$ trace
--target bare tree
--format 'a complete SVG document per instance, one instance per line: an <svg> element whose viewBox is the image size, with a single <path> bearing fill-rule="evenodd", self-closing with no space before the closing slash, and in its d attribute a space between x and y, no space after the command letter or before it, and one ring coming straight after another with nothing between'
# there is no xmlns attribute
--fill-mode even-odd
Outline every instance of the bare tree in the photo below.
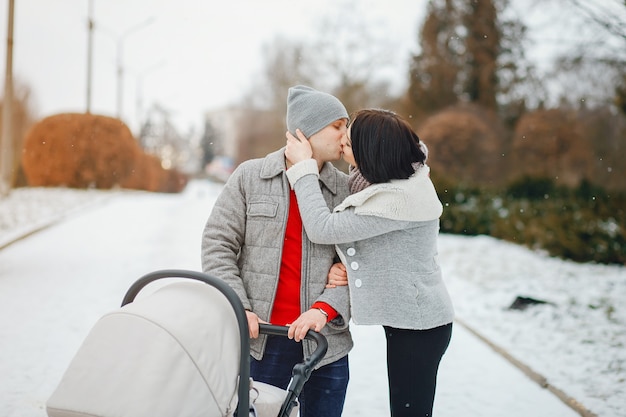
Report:
<svg viewBox="0 0 626 417"><path fill-rule="evenodd" d="M595 2L576 0L566 0L583 14L592 22L599 27L604 29L605 32L626 41L626 20L624 20L624 13L626 13L626 3L622 0L605 0L601 2Z"/></svg>
<svg viewBox="0 0 626 417"><path fill-rule="evenodd" d="M565 35L568 42L562 42L559 52L555 58L553 71L547 75L555 87L559 100L570 105L580 103L588 107L610 105L622 109L622 103L626 101L626 2L619 0L589 1L570 0L555 0L554 4L569 12L554 16L558 25L571 29Z"/></svg>
<svg viewBox="0 0 626 417"><path fill-rule="evenodd" d="M270 43L263 46L263 60L262 71L256 79L256 82L241 104L242 112L239 118L238 130L235 134L237 142L238 155L237 160L241 161L256 157L262 157L270 151L277 149L283 145L285 141L286 92L289 87L296 84L302 84L313 85L311 73L314 67L308 64L306 55L303 51L305 47L300 42L287 40L281 37L277 37Z"/></svg>
<svg viewBox="0 0 626 417"><path fill-rule="evenodd" d="M381 106L391 95L391 86L387 74L398 60L397 49L386 36L387 27L380 21L366 19L354 2L344 1L337 4L338 12L323 16L317 26L324 28L305 51L308 57L307 61L313 65L316 84L319 88L332 92L340 98L348 110L352 111L360 108Z"/></svg>
<svg viewBox="0 0 626 417"><path fill-rule="evenodd" d="M269 150L276 149L284 144L286 104L286 92L289 87L298 84L304 84L336 95L345 105L349 112L363 107L383 106L391 99L390 86L386 74L396 61L397 49L386 40L384 26L364 18L352 1L344 1L337 4L332 13L321 18L317 24L322 30L314 34L314 38L308 41L277 37L263 47L264 62L254 85L241 105L244 110L237 135L239 146L239 160L262 156Z"/></svg>
<svg viewBox="0 0 626 417"><path fill-rule="evenodd" d="M315 77L315 63L308 60L307 46L298 40L289 40L281 36L277 36L270 42L264 45L262 53L263 60L261 72L258 76L254 85L242 104L247 107L269 110L286 111L286 97L285 93L288 87L297 84L312 84Z"/></svg>

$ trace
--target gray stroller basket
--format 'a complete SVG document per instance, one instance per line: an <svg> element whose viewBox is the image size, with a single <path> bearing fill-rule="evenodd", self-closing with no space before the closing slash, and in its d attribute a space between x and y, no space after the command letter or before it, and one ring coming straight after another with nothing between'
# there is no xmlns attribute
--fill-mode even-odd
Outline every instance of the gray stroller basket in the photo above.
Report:
<svg viewBox="0 0 626 417"><path fill-rule="evenodd" d="M310 330L305 338L315 341L316 349L311 356L293 368L292 378L287 390L251 380L250 375L249 335L245 310L236 293L224 281L200 272L181 270L163 270L150 273L137 280L128 290L119 309L103 316L92 329L73 359L56 389L45 406L49 417L223 417L296 417L298 410L297 398L316 365L323 359L328 347L326 337ZM288 327L262 324L260 334L287 336ZM151 293L145 291L138 297L142 289L152 282L173 277L176 282L166 284Z"/></svg>

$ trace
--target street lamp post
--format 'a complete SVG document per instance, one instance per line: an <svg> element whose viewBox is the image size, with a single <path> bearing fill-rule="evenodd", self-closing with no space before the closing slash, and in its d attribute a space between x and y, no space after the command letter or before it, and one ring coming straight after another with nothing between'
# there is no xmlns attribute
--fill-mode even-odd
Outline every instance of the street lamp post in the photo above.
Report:
<svg viewBox="0 0 626 417"><path fill-rule="evenodd" d="M143 107L143 82L145 77L150 74L161 68L167 63L164 59L158 63L148 68L137 74L136 81L136 116L138 123L140 129L142 125Z"/></svg>
<svg viewBox="0 0 626 417"><path fill-rule="evenodd" d="M122 115L123 101L123 74L124 70L123 63L123 48L124 42L129 35L136 32L141 29L150 24L154 21L153 16L142 23L135 26L129 29L125 32L118 38L117 45L117 117L121 119Z"/></svg>

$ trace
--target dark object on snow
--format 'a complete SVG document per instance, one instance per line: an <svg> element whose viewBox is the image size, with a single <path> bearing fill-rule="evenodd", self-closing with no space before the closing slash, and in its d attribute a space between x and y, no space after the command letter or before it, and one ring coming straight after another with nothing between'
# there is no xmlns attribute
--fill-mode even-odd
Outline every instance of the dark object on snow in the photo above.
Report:
<svg viewBox="0 0 626 417"><path fill-rule="evenodd" d="M509 306L509 310L518 310L522 311L527 309L530 305L545 304L552 304L552 303L542 300L532 298L528 297L517 296L513 303Z"/></svg>

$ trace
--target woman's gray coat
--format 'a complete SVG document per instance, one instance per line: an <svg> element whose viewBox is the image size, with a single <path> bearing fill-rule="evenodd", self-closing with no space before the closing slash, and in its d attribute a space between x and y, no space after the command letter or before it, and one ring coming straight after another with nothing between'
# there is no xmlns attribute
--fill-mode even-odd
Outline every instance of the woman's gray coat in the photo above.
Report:
<svg viewBox="0 0 626 417"><path fill-rule="evenodd" d="M315 161L306 159L286 171L288 178L295 190L304 226L308 236L314 242L326 244L334 243L347 270L350 291L352 318L356 324L385 325L398 328L413 329L428 329L451 323L454 315L452 303L442 278L442 273L437 258L437 240L442 207L429 176L429 167L425 165L420 167L413 176L406 180L394 180L388 183L374 184L357 193L351 195L331 213L322 197L318 183Z"/></svg>

